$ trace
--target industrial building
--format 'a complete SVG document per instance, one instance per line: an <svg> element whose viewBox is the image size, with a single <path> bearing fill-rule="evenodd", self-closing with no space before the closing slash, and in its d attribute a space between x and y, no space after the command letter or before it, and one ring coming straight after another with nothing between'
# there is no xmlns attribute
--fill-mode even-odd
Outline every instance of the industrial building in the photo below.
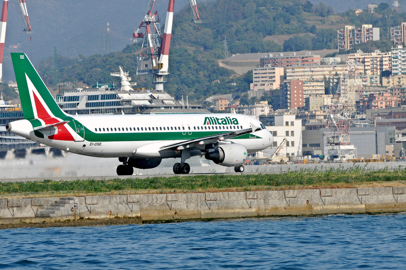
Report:
<svg viewBox="0 0 406 270"><path fill-rule="evenodd" d="M387 149L393 148L396 142L395 139L396 132L394 127L350 127L350 135L351 145L355 146L357 150L357 157L372 157L372 155L384 155L389 154ZM303 130L303 142L302 146L303 151L303 155L326 155L326 147L327 145L326 140L327 134L332 131L328 129L324 128L319 130Z"/></svg>

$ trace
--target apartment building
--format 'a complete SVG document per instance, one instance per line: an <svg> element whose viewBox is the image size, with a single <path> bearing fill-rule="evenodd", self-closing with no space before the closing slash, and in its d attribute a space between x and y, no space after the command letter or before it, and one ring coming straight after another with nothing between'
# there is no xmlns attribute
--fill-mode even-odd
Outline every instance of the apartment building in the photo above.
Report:
<svg viewBox="0 0 406 270"><path fill-rule="evenodd" d="M365 74L368 75L380 75L382 71L391 70L392 62L392 53L390 52L383 53L378 50L372 53L364 53L360 50L358 50L357 53L353 53L348 55L348 60L352 60L356 61L359 65L363 65Z"/></svg>
<svg viewBox="0 0 406 270"><path fill-rule="evenodd" d="M228 99L220 97L221 98L217 98L213 100L214 106L216 111L224 111L226 107L227 107L229 103Z"/></svg>
<svg viewBox="0 0 406 270"><path fill-rule="evenodd" d="M276 67L266 66L267 67L262 67L253 69L253 82L250 86L250 90L263 90L268 91L278 89L280 88L281 80L283 80L284 74L284 68L280 67Z"/></svg>
<svg viewBox="0 0 406 270"><path fill-rule="evenodd" d="M288 81L284 81L284 82L281 87L280 92L280 104L281 108L288 109L297 109L301 107L304 107L303 86L303 81L301 80L292 80Z"/></svg>
<svg viewBox="0 0 406 270"><path fill-rule="evenodd" d="M256 103L253 105L249 105L239 106L237 112L237 113L242 114L249 115L254 117L258 119L262 115L268 115L270 112L270 106L268 103L268 101L261 101L257 103Z"/></svg>
<svg viewBox="0 0 406 270"><path fill-rule="evenodd" d="M379 94L370 94L366 103L366 109L381 109L398 107L399 101L399 97L393 95L389 93L383 93Z"/></svg>
<svg viewBox="0 0 406 270"><path fill-rule="evenodd" d="M355 44L364 43L370 41L376 41L380 39L380 28L374 28L369 24L365 24L360 28L355 28L355 26L350 25L346 25L345 28L337 31L338 47L339 50L348 50L353 48Z"/></svg>
<svg viewBox="0 0 406 270"><path fill-rule="evenodd" d="M303 94L304 98L306 98L313 95L318 95L325 94L325 85L324 80L306 79L308 80L303 80Z"/></svg>
<svg viewBox="0 0 406 270"><path fill-rule="evenodd" d="M383 77L382 80L382 86L389 87L399 87L405 85L406 85L406 75L392 75L389 77Z"/></svg>
<svg viewBox="0 0 406 270"><path fill-rule="evenodd" d="M322 106L330 106L332 101L333 95L326 95L322 94L324 95L315 95L305 98L305 107L307 111L316 111L320 110Z"/></svg>
<svg viewBox="0 0 406 270"><path fill-rule="evenodd" d="M296 80L298 79L303 80L307 79L322 80L326 77L327 79L333 76L341 76L349 71L347 65L323 65L319 66L315 65L313 66L307 66L287 67L285 68L286 72L286 80ZM364 74L364 69L362 65L358 65L356 69L356 73L360 74Z"/></svg>
<svg viewBox="0 0 406 270"><path fill-rule="evenodd" d="M391 41L395 44L393 45L406 45L406 37L405 39L406 33L406 22L402 22L400 26L397 26L391 27L390 33L391 37Z"/></svg>
<svg viewBox="0 0 406 270"><path fill-rule="evenodd" d="M283 114L279 115L275 115L273 120L274 125L265 127L273 134L274 140L272 148L276 148L280 145L285 137L287 141L285 145L284 145L279 153L279 156L287 156L285 157L294 156L302 156L302 122L300 119L296 119L296 116L293 114Z"/></svg>
<svg viewBox="0 0 406 270"><path fill-rule="evenodd" d="M260 67L264 67L268 65L274 67L286 67L290 66L311 65L320 65L320 55L314 55L310 52L301 53L299 52L293 52L291 53L286 53L270 54L260 59Z"/></svg>
<svg viewBox="0 0 406 270"><path fill-rule="evenodd" d="M406 75L406 47L405 49L402 45L398 45L398 46L392 48L391 52L392 54L392 75Z"/></svg>

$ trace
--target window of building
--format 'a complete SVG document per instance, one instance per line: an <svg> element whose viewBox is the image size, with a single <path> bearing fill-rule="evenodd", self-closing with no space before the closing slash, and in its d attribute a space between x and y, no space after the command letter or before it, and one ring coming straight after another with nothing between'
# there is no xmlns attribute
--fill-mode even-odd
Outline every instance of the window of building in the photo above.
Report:
<svg viewBox="0 0 406 270"><path fill-rule="evenodd" d="M289 145L289 141L287 141L286 144L287 147L291 146Z"/></svg>
<svg viewBox="0 0 406 270"><path fill-rule="evenodd" d="M291 131L291 136L294 136L294 131Z"/></svg>
<svg viewBox="0 0 406 270"><path fill-rule="evenodd" d="M275 147L277 147L277 143L278 142L274 141L272 146Z"/></svg>
<svg viewBox="0 0 406 270"><path fill-rule="evenodd" d="M286 121L285 124L285 126L289 126L289 121Z"/></svg>
<svg viewBox="0 0 406 270"><path fill-rule="evenodd" d="M320 147L320 144L318 143L312 143L314 144L309 144L309 147Z"/></svg>
<svg viewBox="0 0 406 270"><path fill-rule="evenodd" d="M293 153L291 153L291 156L295 156L295 154Z"/></svg>
<svg viewBox="0 0 406 270"><path fill-rule="evenodd" d="M284 132L286 133L286 136L289 136L289 131Z"/></svg>
<svg viewBox="0 0 406 270"><path fill-rule="evenodd" d="M295 146L294 141L291 141L291 146L294 147Z"/></svg>
<svg viewBox="0 0 406 270"><path fill-rule="evenodd" d="M272 134L273 136L277 136L277 131L273 131Z"/></svg>
<svg viewBox="0 0 406 270"><path fill-rule="evenodd" d="M302 144L303 149L304 148L307 147L307 144Z"/></svg>

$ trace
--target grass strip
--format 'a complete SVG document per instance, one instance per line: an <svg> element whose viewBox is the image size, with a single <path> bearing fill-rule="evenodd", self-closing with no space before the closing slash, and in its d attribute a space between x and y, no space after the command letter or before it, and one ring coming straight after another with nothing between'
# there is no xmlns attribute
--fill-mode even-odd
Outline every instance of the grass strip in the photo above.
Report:
<svg viewBox="0 0 406 270"><path fill-rule="evenodd" d="M402 180L406 180L406 170L402 169L387 171L389 170L368 171L358 167L354 169L340 169L336 170L332 169L327 171L313 170L291 171L279 174L215 175L184 176L140 178L100 180L53 181L49 180L30 182L12 182L0 183L0 194L32 193L61 192L84 193L100 193L131 190L164 190L168 189L188 191L221 189L228 188L245 188L251 190L260 187L276 188L280 186L320 186L350 183L350 184L370 182L380 182Z"/></svg>

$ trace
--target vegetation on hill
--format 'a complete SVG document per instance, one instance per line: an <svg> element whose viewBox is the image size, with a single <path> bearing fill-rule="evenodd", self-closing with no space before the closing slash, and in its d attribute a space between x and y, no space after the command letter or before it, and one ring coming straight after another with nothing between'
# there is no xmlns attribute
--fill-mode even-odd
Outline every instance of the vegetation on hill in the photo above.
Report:
<svg viewBox="0 0 406 270"><path fill-rule="evenodd" d="M165 90L179 99L183 95L189 95L189 100L200 100L214 94L236 93L240 94L249 90L249 84L252 80L250 72L243 76L239 77L232 71L219 67L218 60L223 58L225 50L224 42L226 38L229 54L248 53L328 49L336 48L337 40L336 30L331 28L336 23L349 23L354 20L357 27L363 24L371 24L375 27L381 27L381 41L357 45L355 49L350 52L360 49L366 52L377 50L386 51L390 49L391 45L387 37L388 26L399 25L401 21L406 21L406 13L394 13L390 7L384 3L379 5L374 15L363 11L359 16L355 16L352 10L337 16L332 8L321 2L315 5L306 0L219 0L212 2L199 3L199 11L204 23L199 25L201 30L191 21L192 15L189 7L184 8L175 14L170 57L170 74L165 85ZM59 81L80 81L90 85L100 82L110 82L119 83L119 78L109 76L111 72L118 71L119 64L131 74L140 87L153 88L152 75L146 76L135 76L136 70L136 53L140 47L140 42L128 46L121 52L117 52L104 55L99 54L86 57L82 55L74 59L63 57L58 57L59 75ZM40 62L39 70L47 84L55 85L55 74L53 68L53 58ZM273 35L287 35L303 34L286 39L282 46L266 38Z"/></svg>
<svg viewBox="0 0 406 270"><path fill-rule="evenodd" d="M8 84L4 83L0 83L0 93L2 94L5 101L9 101L14 99L18 97L18 95L14 89L8 86Z"/></svg>

